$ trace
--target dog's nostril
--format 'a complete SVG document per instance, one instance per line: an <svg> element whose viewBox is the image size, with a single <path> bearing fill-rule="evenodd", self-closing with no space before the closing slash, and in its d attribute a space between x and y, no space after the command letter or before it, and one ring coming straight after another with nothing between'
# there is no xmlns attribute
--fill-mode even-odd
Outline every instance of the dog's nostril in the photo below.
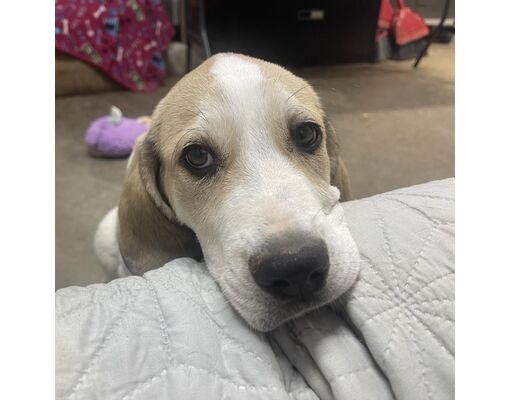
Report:
<svg viewBox="0 0 510 400"><path fill-rule="evenodd" d="M276 288L284 288L289 286L289 282L284 280L276 279L278 280L273 281L273 282L272 286Z"/></svg>

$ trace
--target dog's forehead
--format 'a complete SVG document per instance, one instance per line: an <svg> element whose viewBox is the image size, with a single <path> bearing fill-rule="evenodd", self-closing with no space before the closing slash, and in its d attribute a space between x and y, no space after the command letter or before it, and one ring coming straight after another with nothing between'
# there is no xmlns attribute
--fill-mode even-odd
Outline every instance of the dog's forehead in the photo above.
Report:
<svg viewBox="0 0 510 400"><path fill-rule="evenodd" d="M258 59L242 55L230 53L231 54L219 54L209 60L205 66L208 76L212 78L213 84L221 94L237 101L245 102L256 101L255 96L281 95L282 98L286 98L300 89L299 101L310 107L320 107L319 101L315 93L304 80L296 76L280 66Z"/></svg>
<svg viewBox="0 0 510 400"><path fill-rule="evenodd" d="M242 125L246 119L257 120L261 123L271 114L273 119L284 115L286 109L295 106L306 109L319 118L323 115L319 98L308 83L280 66L258 59L234 53L221 53L208 59L180 80L160 103L154 118L156 122L161 124L165 133L163 140L170 148L182 133L196 127L207 130L214 127L218 128L227 121L236 121Z"/></svg>
<svg viewBox="0 0 510 400"><path fill-rule="evenodd" d="M174 88L171 92L174 92L172 97L182 99L188 104L192 104L199 107L205 103L217 103L223 100L252 101L255 94L267 96L273 94L290 95L300 90L292 99L305 106L313 109L321 108L320 101L312 87L305 81L282 67L278 65L255 58L235 53L220 53L208 59L184 77ZM265 89L265 93L261 93L261 89Z"/></svg>
<svg viewBox="0 0 510 400"><path fill-rule="evenodd" d="M262 82L264 78L262 70L258 63L248 60L236 55L230 54L216 57L209 70L209 74L213 77L214 81L228 94L240 94L243 90L251 90L259 86Z"/></svg>

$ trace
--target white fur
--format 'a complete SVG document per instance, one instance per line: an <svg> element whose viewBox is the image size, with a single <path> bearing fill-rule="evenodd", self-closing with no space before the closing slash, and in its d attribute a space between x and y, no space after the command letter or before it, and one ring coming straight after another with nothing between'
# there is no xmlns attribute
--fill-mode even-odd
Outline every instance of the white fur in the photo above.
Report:
<svg viewBox="0 0 510 400"><path fill-rule="evenodd" d="M118 217L118 207L115 207L108 212L103 218L99 224L94 237L94 247L95 253L102 266L108 281L114 279L131 275L125 266L120 253L117 237Z"/></svg>
<svg viewBox="0 0 510 400"><path fill-rule="evenodd" d="M130 276L131 274L123 262L119 247L117 235L118 223L118 207L113 207L103 218L100 222L96 230L94 238L94 252L101 265L106 276L107 281L122 277ZM127 163L128 168L132 161L134 152L132 152L129 157Z"/></svg>
<svg viewBox="0 0 510 400"><path fill-rule="evenodd" d="M256 109L259 102L258 89L263 80L262 72L257 64L247 61L236 55L220 55L212 67L210 71L216 81L220 84L224 94L230 97L231 105L235 108L236 114L244 114L251 109Z"/></svg>

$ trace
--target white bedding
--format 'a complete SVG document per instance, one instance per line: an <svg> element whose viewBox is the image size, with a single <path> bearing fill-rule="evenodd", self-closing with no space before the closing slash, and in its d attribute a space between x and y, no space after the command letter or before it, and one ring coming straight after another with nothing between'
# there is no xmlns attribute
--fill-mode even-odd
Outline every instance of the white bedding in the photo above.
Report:
<svg viewBox="0 0 510 400"><path fill-rule="evenodd" d="M202 264L189 259L178 259L142 277L129 277L84 288L72 287L59 290L56 295L56 392L59 399L380 399L451 399L454 395L454 179L449 179L412 187L344 204L348 224L361 252L363 261L359 279L353 288L336 303L293 321L266 335L254 331L232 310Z"/></svg>

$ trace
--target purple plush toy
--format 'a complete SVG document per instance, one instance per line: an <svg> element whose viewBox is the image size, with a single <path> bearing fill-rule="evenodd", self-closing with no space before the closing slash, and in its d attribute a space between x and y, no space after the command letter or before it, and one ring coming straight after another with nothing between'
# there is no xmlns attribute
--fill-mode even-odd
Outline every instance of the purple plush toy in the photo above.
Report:
<svg viewBox="0 0 510 400"><path fill-rule="evenodd" d="M87 145L89 153L94 156L111 158L120 157L127 157L131 152L137 138L142 134L148 131L151 121L150 117L142 117L134 119L123 117L120 109L112 105L109 116L102 117L94 121L88 128L85 135L85 141Z"/></svg>

